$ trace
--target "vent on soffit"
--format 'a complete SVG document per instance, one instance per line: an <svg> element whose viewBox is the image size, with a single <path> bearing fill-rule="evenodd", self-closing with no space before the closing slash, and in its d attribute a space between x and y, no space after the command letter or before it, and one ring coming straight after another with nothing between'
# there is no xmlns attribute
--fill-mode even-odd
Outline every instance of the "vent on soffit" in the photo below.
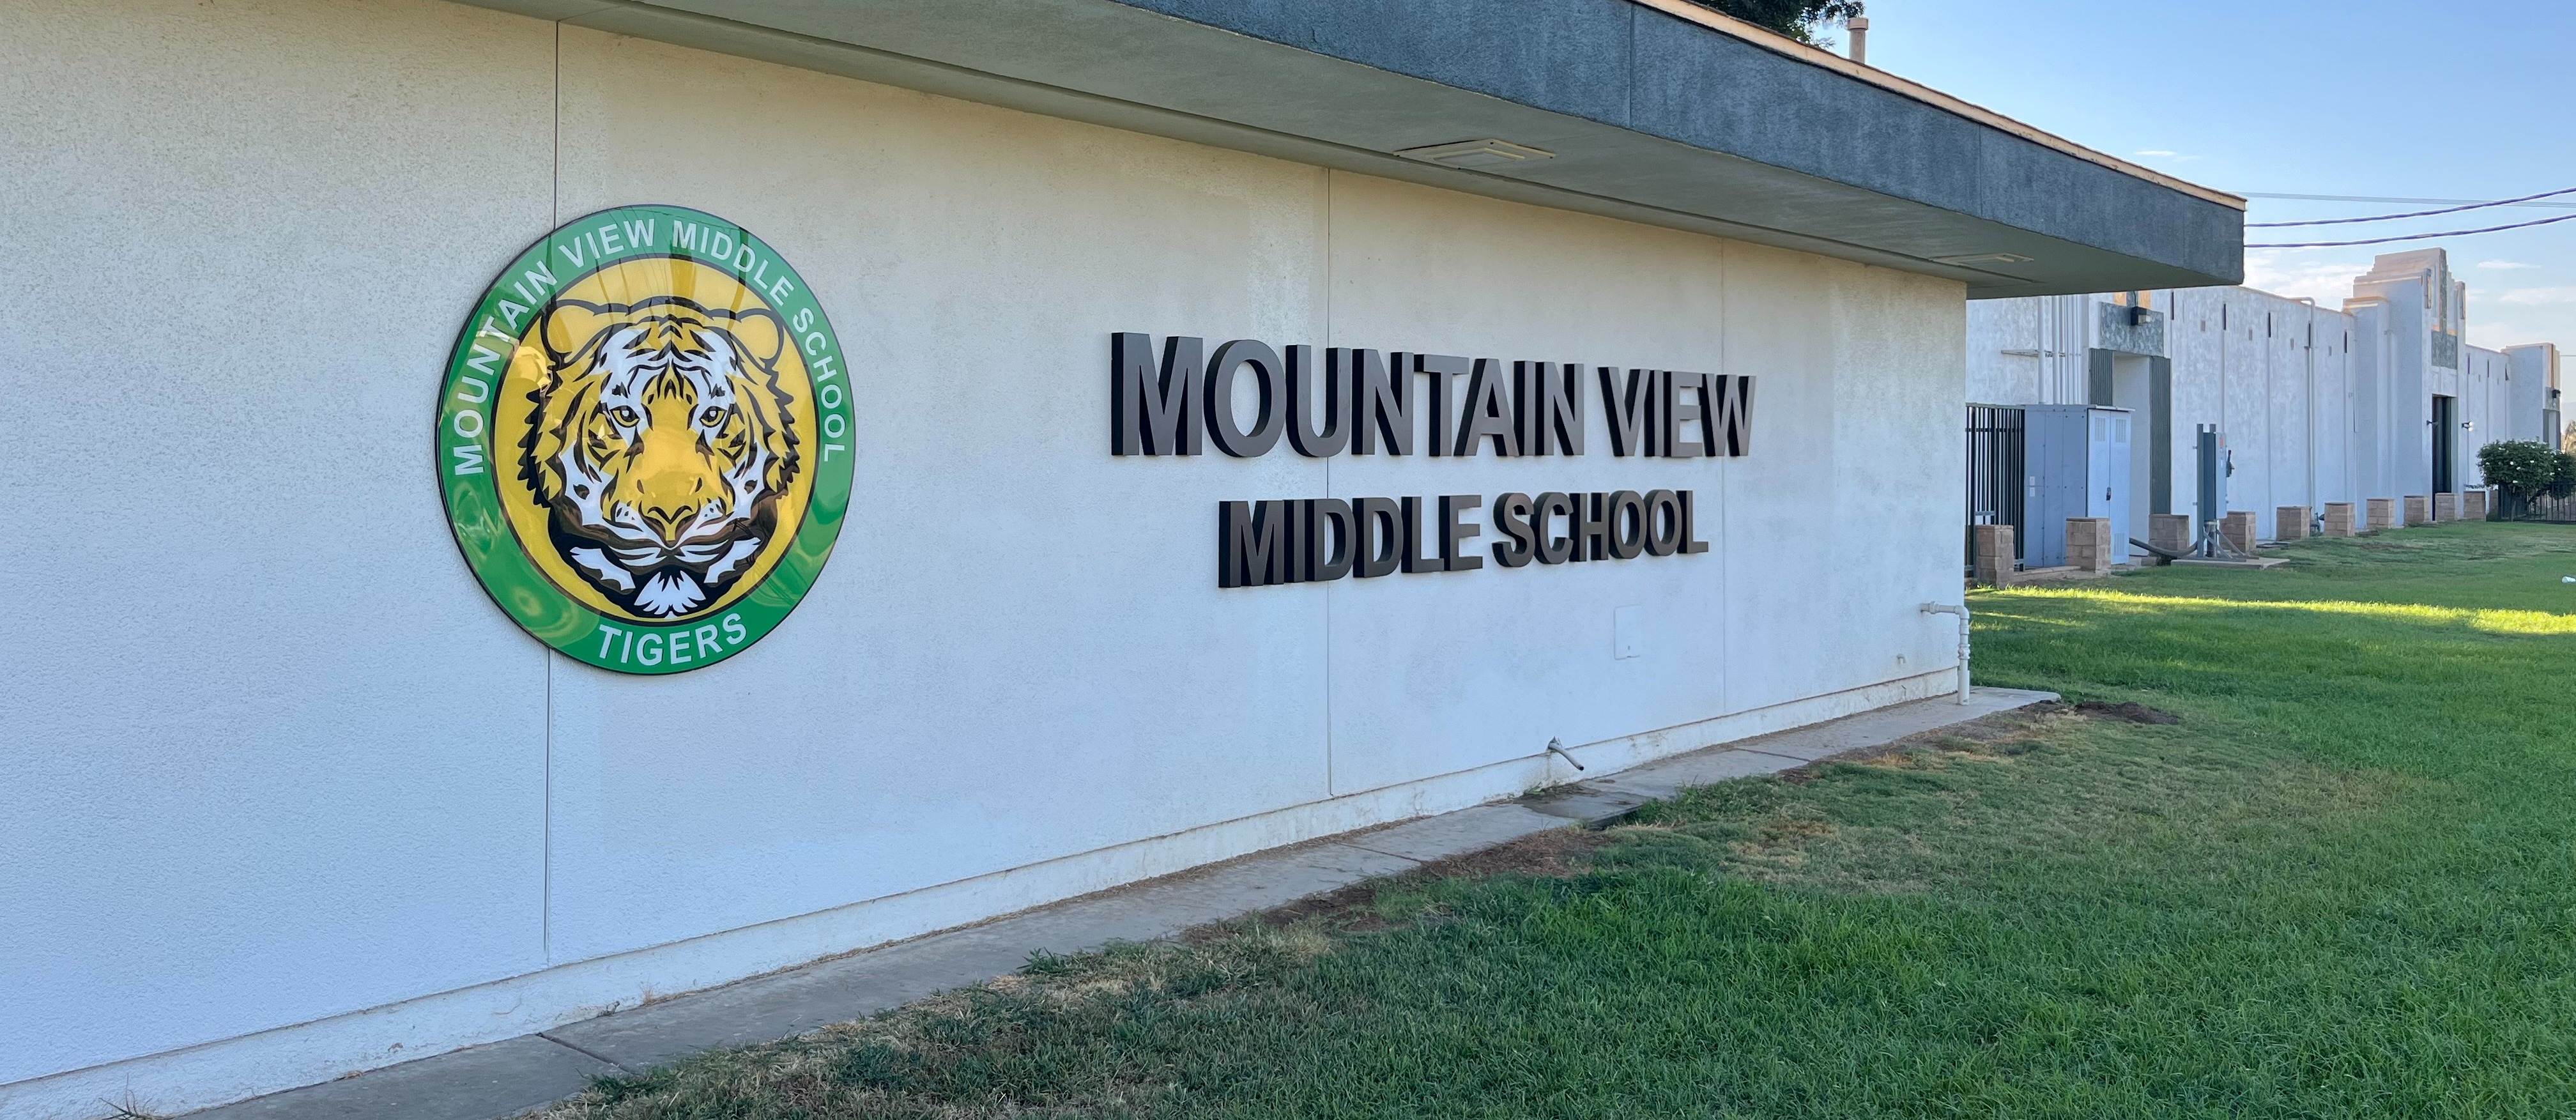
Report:
<svg viewBox="0 0 2576 1120"><path fill-rule="evenodd" d="M1498 139L1489 138L1397 150L1394 154L1406 158L1455 168L1485 170L1524 166L1554 158L1555 153Z"/></svg>
<svg viewBox="0 0 2576 1120"><path fill-rule="evenodd" d="M1931 258L1937 263L1966 267L1981 267L2030 263L2034 258L2010 253L1996 252L1990 253L1947 256Z"/></svg>

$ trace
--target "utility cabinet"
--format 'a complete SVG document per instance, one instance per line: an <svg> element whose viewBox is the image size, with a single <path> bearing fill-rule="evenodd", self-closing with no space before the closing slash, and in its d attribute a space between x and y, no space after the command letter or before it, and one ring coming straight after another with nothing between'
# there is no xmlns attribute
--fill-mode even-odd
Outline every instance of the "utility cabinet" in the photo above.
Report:
<svg viewBox="0 0 2576 1120"><path fill-rule="evenodd" d="M2126 409L2077 405L2047 405L2026 407L2027 513L2030 536L2025 562L2030 568L2066 565L2066 518L2110 518L2115 555L2125 555L2134 532L2130 522L2132 412Z"/></svg>

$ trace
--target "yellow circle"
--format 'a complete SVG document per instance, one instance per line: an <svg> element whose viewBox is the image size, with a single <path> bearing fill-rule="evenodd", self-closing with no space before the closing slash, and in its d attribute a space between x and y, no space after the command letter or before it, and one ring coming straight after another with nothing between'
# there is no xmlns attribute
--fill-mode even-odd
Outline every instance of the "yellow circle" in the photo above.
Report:
<svg viewBox="0 0 2576 1120"><path fill-rule="evenodd" d="M576 281L529 317L494 407L493 448L506 464L497 487L518 544L558 590L607 617L644 624L672 624L706 618L758 588L789 550L807 510L816 466L809 457L817 428L813 383L787 325L758 293L724 271L690 260L657 256L615 263ZM711 395L733 406L720 429L690 428ZM776 483L757 485L755 501L738 500L755 473ZM690 514L686 536L677 518L674 507Z"/></svg>

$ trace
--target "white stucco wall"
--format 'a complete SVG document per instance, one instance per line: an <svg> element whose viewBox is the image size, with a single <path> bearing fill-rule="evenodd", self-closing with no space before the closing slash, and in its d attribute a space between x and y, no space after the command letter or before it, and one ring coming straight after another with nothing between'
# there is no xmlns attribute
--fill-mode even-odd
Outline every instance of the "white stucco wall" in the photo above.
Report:
<svg viewBox="0 0 2576 1120"><path fill-rule="evenodd" d="M2557 444L2557 434L2549 429L2546 416L2553 405L2550 393L2558 387L2559 355L2555 344L2540 343L2509 347L2505 350L2511 382L2506 407L2506 425L2500 438Z"/></svg>
<svg viewBox="0 0 2576 1120"><path fill-rule="evenodd" d="M1982 300L1968 304L1967 400L1985 404L2089 404L2088 350L2096 344L2099 296L2073 295Z"/></svg>
<svg viewBox="0 0 2576 1120"><path fill-rule="evenodd" d="M2539 438L2549 348L2528 346L2518 357L2463 345L2458 370L2429 366L2428 323L2465 319L2464 291L2439 280L2440 254L2420 252L2382 258L2387 274L2358 285L2369 294L2338 311L2244 287L2155 291L2144 295L2166 318L2166 354L2172 364L2172 512L2190 513L2197 489L2196 426L2215 423L2225 433L2236 464L2229 486L2231 508L2256 512L2267 538L2279 531L2271 517L2277 508L2431 492L2430 398L2438 394L2458 397L2458 420L2474 425L2457 431L2455 485L2477 486L2476 450L2500 438ZM2081 403L2088 399L2087 350L2101 344L2098 316L2106 295L1980 301L1969 306L1967 378L1970 400L2009 405ZM2453 304L2446 313L2435 297L2446 290Z"/></svg>
<svg viewBox="0 0 2576 1120"><path fill-rule="evenodd" d="M112 6L0 0L1 282L32 315L0 316L0 424L66 456L47 469L0 472L0 498L78 529L6 547L26 641L0 644L0 1118L94 1116L105 1099L173 1110L322 1079L1305 837L1509 795L1557 776L1537 751L1556 736L1600 769L1945 688L1955 635L1917 604L1956 596L1964 334L1960 286L1876 268L1354 176L421 0L157 0ZM497 266L562 219L623 202L678 202L738 220L786 253L825 303L861 377L857 513L798 613L751 652L679 678L621 678L548 655L492 607L450 544L427 461L431 398L456 325ZM1752 374L1758 378L1754 455L1733 461L1612 458L1595 398L1591 454L1579 459L1115 459L1107 453L1106 337L1121 330ZM1213 587L1212 503L1227 499L1663 487L1699 490L1707 556L1226 591ZM1618 606L1645 608L1644 656L1613 659L1610 620Z"/></svg>
<svg viewBox="0 0 2576 1120"><path fill-rule="evenodd" d="M2229 484L2230 508L2255 512L2267 538L2279 532L2271 517L2278 506L2357 501L2351 483L2355 453L2349 344L2355 324L2349 315L2247 288L2210 288L2167 292L2172 315L2167 336L2175 383L2174 453L2176 512L2189 512L2198 486L2196 432L2199 424L2217 424L2226 435L2237 469Z"/></svg>

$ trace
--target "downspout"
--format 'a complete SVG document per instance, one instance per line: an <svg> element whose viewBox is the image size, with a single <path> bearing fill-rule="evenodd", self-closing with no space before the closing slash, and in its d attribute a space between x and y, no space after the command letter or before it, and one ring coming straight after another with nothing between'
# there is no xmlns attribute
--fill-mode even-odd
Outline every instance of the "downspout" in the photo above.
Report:
<svg viewBox="0 0 2576 1120"><path fill-rule="evenodd" d="M2319 388L2317 357L2315 350L2315 306L2311 302L2306 331L2305 360L2306 374L2306 418L2307 484L2308 507L2312 517L2320 517L2319 457L2317 445L2319 437L2317 396Z"/></svg>
<svg viewBox="0 0 2576 1120"><path fill-rule="evenodd" d="M1927 603L1921 604L1921 611L1926 614L1943 614L1956 615L1958 622L1957 702L1963 706L1970 703L1971 618L1969 608L1964 604Z"/></svg>

